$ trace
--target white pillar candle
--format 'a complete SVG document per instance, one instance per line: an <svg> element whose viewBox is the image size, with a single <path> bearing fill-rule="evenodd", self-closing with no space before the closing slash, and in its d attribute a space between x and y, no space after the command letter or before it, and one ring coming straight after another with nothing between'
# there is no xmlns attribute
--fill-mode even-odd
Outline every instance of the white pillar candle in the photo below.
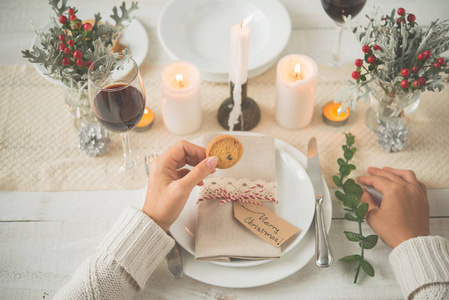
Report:
<svg viewBox="0 0 449 300"><path fill-rule="evenodd" d="M315 61L308 56L296 54L286 56L279 61L277 65L276 88L275 121L281 126L288 129L299 129L308 125L311 121L313 113L315 88L318 74L318 67Z"/></svg>
<svg viewBox="0 0 449 300"><path fill-rule="evenodd" d="M253 16L251 15L240 23L236 24L231 28L230 47L230 80L234 85L233 96L234 106L229 116L228 125L232 132L234 125L238 123L238 119L241 113L241 86L247 81L248 65L248 49L250 28L246 25L249 23Z"/></svg>
<svg viewBox="0 0 449 300"><path fill-rule="evenodd" d="M200 99L200 73L197 67L192 63L184 61L174 61L164 67L161 73L160 83L162 98L162 113L164 124L169 131L176 134L187 134L195 131L200 127L202 120L202 115Z"/></svg>

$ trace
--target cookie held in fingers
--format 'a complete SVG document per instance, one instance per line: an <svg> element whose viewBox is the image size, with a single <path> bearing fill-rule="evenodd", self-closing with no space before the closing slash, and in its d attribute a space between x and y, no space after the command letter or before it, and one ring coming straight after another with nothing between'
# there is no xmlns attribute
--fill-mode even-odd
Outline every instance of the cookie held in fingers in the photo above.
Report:
<svg viewBox="0 0 449 300"><path fill-rule="evenodd" d="M217 156L219 160L216 168L224 169L229 168L235 165L241 158L243 154L243 147L239 140L233 136L227 135L220 135L211 140L208 145L206 149L206 156L209 157L213 156Z"/></svg>

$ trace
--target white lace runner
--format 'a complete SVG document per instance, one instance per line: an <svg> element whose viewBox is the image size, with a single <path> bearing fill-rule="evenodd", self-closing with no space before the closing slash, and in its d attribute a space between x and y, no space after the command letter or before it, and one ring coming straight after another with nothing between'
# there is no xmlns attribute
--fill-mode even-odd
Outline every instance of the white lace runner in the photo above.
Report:
<svg viewBox="0 0 449 300"><path fill-rule="evenodd" d="M267 182L260 180L253 181L246 179L222 178L216 178L212 179L206 179L204 182L205 184L201 190L198 201L209 200L220 200L219 203L221 204L234 201L239 201L259 205L263 205L262 202L272 202L279 203L276 199L277 190L277 186L276 182Z"/></svg>

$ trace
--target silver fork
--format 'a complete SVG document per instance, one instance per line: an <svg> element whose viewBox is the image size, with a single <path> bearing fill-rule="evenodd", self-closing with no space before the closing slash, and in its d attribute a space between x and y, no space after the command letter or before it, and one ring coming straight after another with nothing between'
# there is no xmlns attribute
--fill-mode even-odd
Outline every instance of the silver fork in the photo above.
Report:
<svg viewBox="0 0 449 300"><path fill-rule="evenodd" d="M166 257L168 268L172 276L176 279L178 279L182 277L183 273L183 264L181 255L176 240L174 246L166 256ZM146 156L145 157L145 165L147 176L149 176L149 168L151 164L158 156L159 155L153 153ZM173 238L171 234L168 231L167 234L169 235Z"/></svg>

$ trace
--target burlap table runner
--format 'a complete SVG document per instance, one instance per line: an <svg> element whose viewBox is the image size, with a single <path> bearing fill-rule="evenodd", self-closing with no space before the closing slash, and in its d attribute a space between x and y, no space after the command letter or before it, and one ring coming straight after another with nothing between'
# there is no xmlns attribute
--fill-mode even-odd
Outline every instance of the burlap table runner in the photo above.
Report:
<svg viewBox="0 0 449 300"><path fill-rule="evenodd" d="M62 88L51 84L39 75L31 65L0 67L0 190L36 191L98 190L115 189L105 176L105 168L110 155L121 155L122 151L118 135L114 134L108 152L101 157L91 158L78 149L77 133L72 122L72 117L65 107ZM248 82L248 95L257 101L261 109L262 116L261 123L252 131L276 137L289 143L301 151L306 153L308 140L313 136L317 136L322 172L329 186L334 186L331 177L338 171L337 158L342 156L341 145L345 142L343 132L352 132L356 137L357 152L354 161L357 169L352 176L364 174L368 165L413 169L421 180L430 188L449 188L449 119L446 114L449 110L449 86L441 93L424 92L419 109L412 115L408 145L399 153L387 153L377 145L376 136L364 125L364 115L367 105L359 104L357 111L352 111L349 122L343 127L331 127L323 123L321 115L322 106L336 96L353 69L352 64L341 67L319 66L319 77L315 100L315 109L312 122L307 128L292 131L281 128L273 119L275 92L275 67ZM216 117L218 108L223 99L229 96L228 84L217 84L202 82L201 89L203 124L198 131L190 135L178 136L170 133L163 125L161 114L161 99L159 87L159 66L143 65L141 69L147 93L147 105L155 112L155 123L150 130L142 133L130 132L132 148L161 153L181 139L194 139L206 132L222 131Z"/></svg>

